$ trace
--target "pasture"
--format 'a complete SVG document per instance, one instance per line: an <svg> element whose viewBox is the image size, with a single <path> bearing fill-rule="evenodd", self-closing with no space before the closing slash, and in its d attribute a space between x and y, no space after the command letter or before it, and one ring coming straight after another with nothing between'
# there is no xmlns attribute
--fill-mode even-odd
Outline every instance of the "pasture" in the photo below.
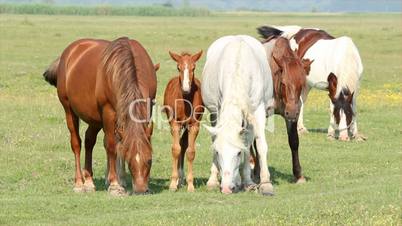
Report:
<svg viewBox="0 0 402 226"><path fill-rule="evenodd" d="M0 224L9 225L192 225L251 225L316 224L331 225L396 225L401 224L401 101L401 72L402 30L400 14L281 14L259 13L223 13L205 17L133 17L8 15L0 14ZM101 132L94 150L94 177L98 192L87 194L73 194L74 157L70 148L69 137L63 109L57 98L56 89L43 80L42 73L70 42L80 38L89 37L111 40L121 36L128 36L141 42L148 51L154 63L159 63L157 104L161 106L165 84L176 72L176 64L169 57L168 50L179 52L185 50L194 53L202 48L205 52L210 44L219 37L229 34L247 34L257 37L256 27L264 24L297 24L302 26L323 28L335 36L346 35L351 36L360 51L364 66L363 76L358 102L359 131L369 138L366 142L343 142L326 140L326 130L329 120L329 114L327 93L314 91L309 96L305 110L305 125L313 131L301 136L299 149L301 164L308 183L300 185L292 183L291 158L283 119L275 115L275 131L267 135L269 149L268 160L276 194L272 197L264 197L251 191L232 195L224 195L217 191L208 192L206 188L211 159L210 138L205 129L201 129L197 142L197 151L194 163L195 193L187 193L186 186L173 193L168 190L171 168L171 138L167 121L155 126L153 138L153 163L150 186L154 194L145 196L113 197L109 196L104 185L106 158ZM199 61L196 76L200 78L205 59L205 55ZM84 134L85 123L81 123L81 134ZM158 108L154 117L162 117Z"/></svg>

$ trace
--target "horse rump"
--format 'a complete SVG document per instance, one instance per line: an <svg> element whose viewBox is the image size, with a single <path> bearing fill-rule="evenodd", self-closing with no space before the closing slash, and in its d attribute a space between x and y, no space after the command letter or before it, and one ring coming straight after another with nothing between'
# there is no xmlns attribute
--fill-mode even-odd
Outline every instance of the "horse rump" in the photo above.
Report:
<svg viewBox="0 0 402 226"><path fill-rule="evenodd" d="M48 68L43 74L44 79L50 84L56 87L57 85L57 72L60 60L60 57L58 57Z"/></svg>

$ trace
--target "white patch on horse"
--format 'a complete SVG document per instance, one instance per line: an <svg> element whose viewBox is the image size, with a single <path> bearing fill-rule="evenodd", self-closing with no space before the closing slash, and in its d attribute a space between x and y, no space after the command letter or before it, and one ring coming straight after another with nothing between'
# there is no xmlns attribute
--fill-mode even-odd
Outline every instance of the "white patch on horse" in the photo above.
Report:
<svg viewBox="0 0 402 226"><path fill-rule="evenodd" d="M140 157L138 153L137 153L135 157L136 162L139 163L140 163Z"/></svg>
<svg viewBox="0 0 402 226"><path fill-rule="evenodd" d="M299 46L294 38L291 38L289 42L290 44L291 49L294 51L299 48Z"/></svg>
<svg viewBox="0 0 402 226"><path fill-rule="evenodd" d="M185 66L183 78L182 87L183 91L188 92L190 91L190 87L189 74L188 64L185 64Z"/></svg>

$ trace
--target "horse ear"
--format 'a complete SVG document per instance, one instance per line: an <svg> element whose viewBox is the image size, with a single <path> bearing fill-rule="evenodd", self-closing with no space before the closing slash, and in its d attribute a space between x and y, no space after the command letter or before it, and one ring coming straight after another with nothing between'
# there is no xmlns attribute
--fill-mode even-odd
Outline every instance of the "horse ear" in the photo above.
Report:
<svg viewBox="0 0 402 226"><path fill-rule="evenodd" d="M215 127L208 126L204 124L203 125L203 126L206 130L207 128L207 130L212 136L216 136L216 135L218 131L219 130Z"/></svg>
<svg viewBox="0 0 402 226"><path fill-rule="evenodd" d="M199 60L203 52L201 49L200 51L191 57L192 61L195 62Z"/></svg>
<svg viewBox="0 0 402 226"><path fill-rule="evenodd" d="M180 60L181 56L173 52L169 51L169 54L174 61L178 62Z"/></svg>
<svg viewBox="0 0 402 226"><path fill-rule="evenodd" d="M309 75L311 67L311 65L314 61L315 60L306 59L302 59L302 63L305 71L307 76L308 75Z"/></svg>
<svg viewBox="0 0 402 226"><path fill-rule="evenodd" d="M160 63L158 63L154 65L155 72L159 70L160 66Z"/></svg>
<svg viewBox="0 0 402 226"><path fill-rule="evenodd" d="M337 77L331 72L328 77L327 79L328 83L328 87L329 95L330 98L333 103L336 101L335 98L337 87Z"/></svg>

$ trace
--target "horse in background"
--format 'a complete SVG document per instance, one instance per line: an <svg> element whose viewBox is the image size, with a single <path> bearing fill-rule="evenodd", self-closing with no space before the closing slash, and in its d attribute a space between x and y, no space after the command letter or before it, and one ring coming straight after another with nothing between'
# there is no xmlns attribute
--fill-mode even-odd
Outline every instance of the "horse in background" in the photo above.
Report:
<svg viewBox="0 0 402 226"><path fill-rule="evenodd" d="M210 45L207 54L207 59L203 71L202 86L202 95L204 103L210 112L211 127L206 126L212 137L213 159L210 178L207 183L209 189L219 187L218 175L219 171L221 178L221 191L227 195L243 187L256 186L251 178L251 171L249 161L251 144L255 140L259 157L259 163L261 168L259 190L263 195L270 195L274 193L268 169L267 158L268 147L265 136L265 127L267 111L272 105L273 92L271 72L266 57L264 48L260 42L253 37L243 35L221 37Z"/></svg>
<svg viewBox="0 0 402 226"><path fill-rule="evenodd" d="M75 158L75 175L74 192L86 192L95 191L95 186L93 182L92 159L92 152L98 133L102 128L105 134L104 143L107 155L108 171L107 180L109 184L108 192L113 195L125 195L125 189L119 184L116 169L116 163L117 151L128 163L132 178L133 192L143 194L148 192L148 184L152 160L152 147L150 141L152 130L149 119L152 108L148 108L149 102L155 98L157 85L155 69L147 52L139 42L123 37L110 42L105 40L85 39L78 40L69 45L60 56L44 73L45 80L56 87L59 99L65 111L67 126L70 132L70 142ZM85 164L83 172L81 172L80 156L81 148L81 139L79 133L79 118L87 123L88 127L85 134Z"/></svg>
<svg viewBox="0 0 402 226"><path fill-rule="evenodd" d="M319 29L307 29L296 26L284 26L275 28L278 34L289 39L292 47L301 58L314 60L307 80L307 85L303 93L302 98L303 103L307 101L307 96L312 87L321 90L327 90L329 93L331 114L330 115L330 124L328 130L328 138L332 139L339 138L339 140L347 141L353 138L360 140L367 139L363 136L358 134L357 121L357 105L356 101L363 70L363 66L361 60L358 50L351 38L344 36L336 38L324 31ZM307 131L303 122L303 110L304 106L302 106L298 125L298 129L301 133Z"/></svg>
<svg viewBox="0 0 402 226"><path fill-rule="evenodd" d="M306 77L310 70L311 61L307 59L301 59L290 47L289 40L280 36L275 29L271 29L267 27L261 27L257 29L259 33L264 39L262 42L266 52L271 70L274 90L275 108L275 113L281 115L285 120L288 137L288 141L292 155L293 174L297 183L301 183L305 182L305 178L303 177L299 159L298 149L299 147L299 138L297 128L297 123L300 111L302 105L300 97L303 89L306 85ZM255 164L255 169L254 176L258 178L259 165ZM255 160L257 156L253 154L254 160L257 163Z"/></svg>
<svg viewBox="0 0 402 226"><path fill-rule="evenodd" d="M199 126L204 110L201 93L201 84L194 74L196 63L202 55L202 51L192 55L189 53L183 53L180 55L169 51L171 57L177 64L178 75L170 80L166 87L164 95L164 105L163 109L168 118L171 129L171 133L173 138L172 149L172 171L171 182L169 187L171 191L176 191L180 185L184 183L184 157L187 156L187 166L188 170L187 179L187 192L194 192L193 177L193 162L195 158L196 139L199 131Z"/></svg>

